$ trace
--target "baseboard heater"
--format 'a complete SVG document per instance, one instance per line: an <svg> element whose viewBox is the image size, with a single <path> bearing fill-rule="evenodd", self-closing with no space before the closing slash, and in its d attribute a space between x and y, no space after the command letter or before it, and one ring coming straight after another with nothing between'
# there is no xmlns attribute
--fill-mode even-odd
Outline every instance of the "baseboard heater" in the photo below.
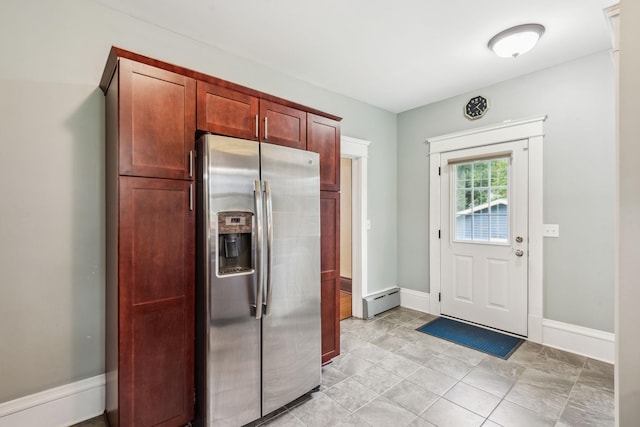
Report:
<svg viewBox="0 0 640 427"><path fill-rule="evenodd" d="M363 298L363 317L368 320L378 314L398 306L400 305L400 287L395 287L390 289L367 296Z"/></svg>

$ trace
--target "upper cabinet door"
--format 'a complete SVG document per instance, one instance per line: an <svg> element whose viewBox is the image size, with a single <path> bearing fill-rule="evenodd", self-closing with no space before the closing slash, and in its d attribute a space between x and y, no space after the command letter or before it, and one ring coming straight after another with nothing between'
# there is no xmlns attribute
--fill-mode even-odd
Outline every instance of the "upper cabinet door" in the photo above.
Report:
<svg viewBox="0 0 640 427"><path fill-rule="evenodd" d="M263 141L278 145L286 146L303 150L307 149L307 112L266 100L260 100L260 119L262 122L260 129L260 141Z"/></svg>
<svg viewBox="0 0 640 427"><path fill-rule="evenodd" d="M258 98L236 91L204 82L197 81L197 129L223 135L253 140L258 140Z"/></svg>
<svg viewBox="0 0 640 427"><path fill-rule="evenodd" d="M121 58L118 72L119 82L119 174L125 175L179 179L193 179L193 153L195 141L195 80L181 75L147 65Z"/></svg>
<svg viewBox="0 0 640 427"><path fill-rule="evenodd" d="M307 145L307 150L320 153L320 189L324 191L340 191L340 123L335 120L309 113L307 115L307 130L308 134Z"/></svg>

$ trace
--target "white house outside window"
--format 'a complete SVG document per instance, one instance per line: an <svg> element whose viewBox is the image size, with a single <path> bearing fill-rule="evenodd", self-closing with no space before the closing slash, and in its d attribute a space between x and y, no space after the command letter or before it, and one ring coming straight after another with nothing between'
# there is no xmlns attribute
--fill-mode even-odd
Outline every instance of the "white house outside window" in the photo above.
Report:
<svg viewBox="0 0 640 427"><path fill-rule="evenodd" d="M453 198L455 217L455 240L500 243L508 243L509 237L508 193L509 189L509 157L480 160L453 165L455 197Z"/></svg>

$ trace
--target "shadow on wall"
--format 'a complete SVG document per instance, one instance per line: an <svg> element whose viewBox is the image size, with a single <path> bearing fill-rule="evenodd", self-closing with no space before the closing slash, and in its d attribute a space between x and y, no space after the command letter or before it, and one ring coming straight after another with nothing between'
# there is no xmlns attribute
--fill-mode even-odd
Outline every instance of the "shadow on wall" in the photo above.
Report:
<svg viewBox="0 0 640 427"><path fill-rule="evenodd" d="M105 199L105 100L102 91L96 87L73 112L65 122L65 126L71 133L72 172L70 176L71 206L72 217L71 256L72 281L71 288L71 328L72 338L70 382L101 374L105 372Z"/></svg>

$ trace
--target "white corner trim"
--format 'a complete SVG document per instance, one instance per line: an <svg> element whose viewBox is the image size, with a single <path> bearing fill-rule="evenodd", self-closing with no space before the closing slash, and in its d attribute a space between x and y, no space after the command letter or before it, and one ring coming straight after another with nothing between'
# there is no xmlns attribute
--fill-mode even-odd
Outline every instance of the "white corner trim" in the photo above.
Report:
<svg viewBox="0 0 640 427"><path fill-rule="evenodd" d="M602 3L602 7L604 10L611 9L615 9L619 12L620 5L620 1L618 0L600 0Z"/></svg>
<svg viewBox="0 0 640 427"><path fill-rule="evenodd" d="M404 288L400 288L400 294L401 306L407 308L415 310L426 313L431 313L430 308L430 293L422 292Z"/></svg>
<svg viewBox="0 0 640 427"><path fill-rule="evenodd" d="M341 137L341 156L344 157L356 158L359 157L368 158L368 148L371 143L370 141L351 137L343 135Z"/></svg>
<svg viewBox="0 0 640 427"><path fill-rule="evenodd" d="M533 314L530 312L528 315L528 333L527 340L537 343L542 344L543 340L542 334L543 332L543 328L542 324L543 320L542 316Z"/></svg>
<svg viewBox="0 0 640 427"><path fill-rule="evenodd" d="M542 324L544 303L543 299L544 287L544 273L543 210L543 195L544 191L543 170L543 136L529 137L528 158L529 163L528 168L529 175L528 188L528 204L529 242L528 246L529 252L528 289L528 313L529 319L528 336L529 340L540 343L542 339Z"/></svg>
<svg viewBox="0 0 640 427"><path fill-rule="evenodd" d="M544 115L518 120L508 120L502 123L476 128L454 133L429 138L425 141L429 146L429 152L430 154L467 148L535 137L544 135L543 130L543 123L548 116Z"/></svg>
<svg viewBox="0 0 640 427"><path fill-rule="evenodd" d="M30 426L41 425L65 427L94 417L103 413L105 409L105 374L96 376L3 403L0 403L0 427Z"/></svg>
<svg viewBox="0 0 640 427"><path fill-rule="evenodd" d="M430 304L429 313L439 315L441 311L440 306L439 296L441 289L441 255L440 238L441 220L440 216L441 204L441 197L440 176L438 172L440 167L441 153L435 153L429 157L429 218L428 220L429 244L429 278L430 294L435 295L430 300Z"/></svg>
<svg viewBox="0 0 640 427"><path fill-rule="evenodd" d="M615 360L615 334L547 319L543 319L542 323L543 329L543 345L556 348L585 356L613 364Z"/></svg>
<svg viewBox="0 0 640 427"><path fill-rule="evenodd" d="M532 123L537 123L545 121L547 117L546 115L537 116L515 120L506 120L500 123L492 124L484 126L438 136L427 138L426 143L431 144L437 142L465 137L472 135L475 135L487 132L492 132L496 130L501 130L514 127L518 127ZM525 130L520 138L531 136L528 130ZM538 127L539 131L532 135L542 135L542 128Z"/></svg>

